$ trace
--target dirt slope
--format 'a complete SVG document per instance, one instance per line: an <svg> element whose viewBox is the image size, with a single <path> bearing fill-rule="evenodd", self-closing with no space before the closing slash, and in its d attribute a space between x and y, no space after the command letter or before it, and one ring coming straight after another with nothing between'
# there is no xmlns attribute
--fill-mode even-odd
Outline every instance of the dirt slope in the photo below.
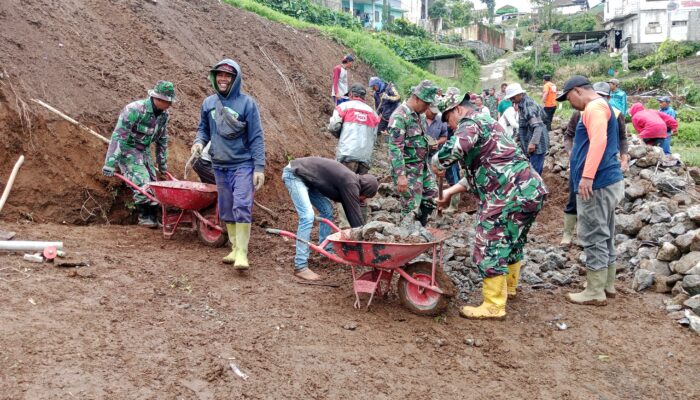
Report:
<svg viewBox="0 0 700 400"><path fill-rule="evenodd" d="M24 153L28 158L4 213L4 218L30 217L40 221L97 222L102 218L85 218L89 209L100 215L98 204L116 221L123 216L110 211L115 196L128 200L128 195L104 189L112 180L99 176L106 149L104 145L30 102L30 98L39 98L94 128L105 136L109 136L121 108L129 102L144 96L158 79L168 79L176 84L179 100L174 107L171 125L170 168L181 176L198 121L201 101L212 92L206 77L210 66L222 58L229 57L238 61L243 71L243 89L254 97L260 106L265 132L269 167L266 172L269 184L261 194L262 202L275 203L284 192L278 177L289 156L332 155L335 141L322 131L332 110L329 98L332 68L348 50L322 37L315 31L301 31L260 18L256 15L210 0L201 1L167 0L155 5L143 0L102 1L98 0L7 0L0 3L0 125L0 178L3 182L19 154ZM265 51L293 83L299 114L280 76L261 50ZM360 63L351 74L351 81L367 82L372 71Z"/></svg>

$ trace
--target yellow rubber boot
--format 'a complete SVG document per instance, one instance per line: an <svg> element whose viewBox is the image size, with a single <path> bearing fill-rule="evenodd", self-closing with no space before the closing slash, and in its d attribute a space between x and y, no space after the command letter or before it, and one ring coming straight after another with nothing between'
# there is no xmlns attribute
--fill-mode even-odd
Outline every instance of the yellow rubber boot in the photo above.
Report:
<svg viewBox="0 0 700 400"><path fill-rule="evenodd" d="M508 265L508 273L506 277L507 287L507 294L509 300L516 298L516 291L519 281L520 272L521 268L521 261L516 262L516 263Z"/></svg>
<svg viewBox="0 0 700 400"><path fill-rule="evenodd" d="M236 245L234 268L238 270L246 270L249 268L248 255L248 248L251 230L251 223L237 223L235 231L236 242L237 246Z"/></svg>
<svg viewBox="0 0 700 400"><path fill-rule="evenodd" d="M477 307L465 306L460 309L460 316L471 319L505 319L506 315L507 288L506 275L501 275L483 279L483 303Z"/></svg>
<svg viewBox="0 0 700 400"><path fill-rule="evenodd" d="M230 253L224 257L222 261L226 264L232 264L235 262L236 244L236 223L227 223L226 225L229 241L232 245Z"/></svg>

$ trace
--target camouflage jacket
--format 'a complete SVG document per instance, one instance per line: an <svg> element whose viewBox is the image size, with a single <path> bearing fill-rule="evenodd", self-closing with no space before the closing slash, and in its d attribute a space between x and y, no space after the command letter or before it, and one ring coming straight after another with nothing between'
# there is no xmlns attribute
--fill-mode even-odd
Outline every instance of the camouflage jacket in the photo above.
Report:
<svg viewBox="0 0 700 400"><path fill-rule="evenodd" d="M505 133L502 127L494 120L486 115L470 112L460 120L453 136L433 157L432 162L440 170L444 170L459 160L466 169L465 182L460 182L478 196L481 201L480 209L488 216L500 214L505 207L513 207L524 202L542 197L547 191L541 178L530 166L529 162L513 139Z"/></svg>
<svg viewBox="0 0 700 400"><path fill-rule="evenodd" d="M427 161L429 146L427 131L427 122L424 115L419 115L408 107L404 101L394 112L389 121L389 149L392 159L391 163L393 176L397 177L401 175L406 175L406 166Z"/></svg>
<svg viewBox="0 0 700 400"><path fill-rule="evenodd" d="M498 108L497 106L498 102L495 96L490 96L490 95L484 97L484 101L483 102L485 106L489 109L490 115L493 119L497 118L498 112Z"/></svg>
<svg viewBox="0 0 700 400"><path fill-rule="evenodd" d="M124 107L120 114L115 128L112 134L104 165L113 168L118 160L136 152L148 152L150 157L150 144L156 142L156 157L158 168L161 172L167 171L167 144L168 140L167 125L169 118L169 114L166 110L156 117L153 104L149 97L131 103Z"/></svg>

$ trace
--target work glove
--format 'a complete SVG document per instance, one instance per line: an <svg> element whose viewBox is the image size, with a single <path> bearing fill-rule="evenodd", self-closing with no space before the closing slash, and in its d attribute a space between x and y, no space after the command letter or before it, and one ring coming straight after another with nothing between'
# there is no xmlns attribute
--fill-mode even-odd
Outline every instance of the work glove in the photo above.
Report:
<svg viewBox="0 0 700 400"><path fill-rule="evenodd" d="M255 191L259 190L263 187L265 179L264 173L262 172L254 172L253 180Z"/></svg>
<svg viewBox="0 0 700 400"><path fill-rule="evenodd" d="M386 93L386 92L382 94L381 99L385 100L389 99L390 96Z"/></svg>
<svg viewBox="0 0 700 400"><path fill-rule="evenodd" d="M194 155L200 155L203 149L203 145L200 143L195 143L191 148L191 154Z"/></svg>
<svg viewBox="0 0 700 400"><path fill-rule="evenodd" d="M114 176L115 170L113 167L110 167L105 165L102 169L102 174L105 176L110 177Z"/></svg>

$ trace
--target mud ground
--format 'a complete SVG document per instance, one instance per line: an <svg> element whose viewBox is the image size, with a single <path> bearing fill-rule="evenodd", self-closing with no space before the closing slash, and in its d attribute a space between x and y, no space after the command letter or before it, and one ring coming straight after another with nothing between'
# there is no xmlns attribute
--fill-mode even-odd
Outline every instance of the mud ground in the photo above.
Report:
<svg viewBox="0 0 700 400"><path fill-rule="evenodd" d="M349 269L314 257L311 265L338 288L302 285L291 276L293 246L255 226L251 247L252 272L242 275L219 263L226 250L208 248L198 242L192 232L181 231L170 241L163 240L156 231L130 226L73 226L19 222L2 224L1 228L15 230L22 239L62 239L70 255L66 261L85 261L91 266L76 269L24 262L18 254L0 254L0 399L110 398L171 398L194 399L243 398L265 399L352 398L420 398L443 399L485 398L630 399L687 399L700 397L698 377L700 338L663 315L661 295L625 293L606 307L581 307L565 302L562 291L535 291L525 287L519 299L508 303L507 321L471 321L460 318L455 303L443 318L416 317L403 308L395 295L375 301L370 311L354 310ZM250 377L245 382L230 370L231 361ZM292 215L287 213L279 226L292 228ZM559 330L554 323L565 322L569 329Z"/></svg>

